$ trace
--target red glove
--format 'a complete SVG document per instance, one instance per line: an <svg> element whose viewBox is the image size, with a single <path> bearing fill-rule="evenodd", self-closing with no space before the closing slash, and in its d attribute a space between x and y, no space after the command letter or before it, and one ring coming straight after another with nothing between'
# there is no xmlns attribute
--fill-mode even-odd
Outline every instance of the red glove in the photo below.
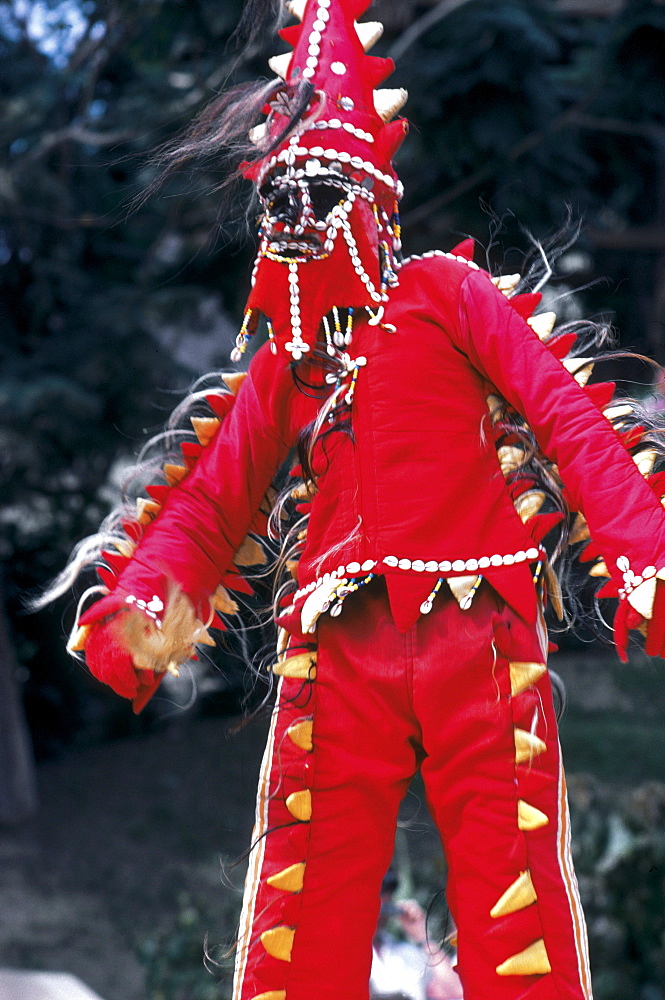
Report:
<svg viewBox="0 0 665 1000"><path fill-rule="evenodd" d="M124 645L123 638L124 627L129 611L121 611L114 616L93 624L85 645L86 662L91 672L97 679L111 687L117 694L132 700L134 712L138 714L151 698L164 676L148 670L136 671L131 656Z"/></svg>

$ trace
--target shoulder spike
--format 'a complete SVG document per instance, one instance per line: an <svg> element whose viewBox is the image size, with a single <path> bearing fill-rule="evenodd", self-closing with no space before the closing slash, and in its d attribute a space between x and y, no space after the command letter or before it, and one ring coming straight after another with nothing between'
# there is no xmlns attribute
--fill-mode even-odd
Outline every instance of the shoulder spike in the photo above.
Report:
<svg viewBox="0 0 665 1000"><path fill-rule="evenodd" d="M556 313L551 311L536 314L527 320L528 323L541 340L546 340L551 334L554 328L556 321Z"/></svg>

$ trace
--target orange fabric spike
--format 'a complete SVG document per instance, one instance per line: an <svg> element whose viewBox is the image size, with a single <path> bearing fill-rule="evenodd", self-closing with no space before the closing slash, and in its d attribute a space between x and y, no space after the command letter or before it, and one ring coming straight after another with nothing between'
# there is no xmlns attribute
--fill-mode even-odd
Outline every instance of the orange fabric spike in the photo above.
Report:
<svg viewBox="0 0 665 1000"><path fill-rule="evenodd" d="M186 463L189 469L191 470L200 456L204 446L194 442L181 442L181 450Z"/></svg>
<svg viewBox="0 0 665 1000"><path fill-rule="evenodd" d="M637 425L624 432L620 431L619 433L624 447L628 450L637 445L642 441L646 428L642 425Z"/></svg>
<svg viewBox="0 0 665 1000"><path fill-rule="evenodd" d="M225 417L233 407L235 400L235 396L229 391L224 393L212 393L205 396L206 400L215 414L221 418Z"/></svg>
<svg viewBox="0 0 665 1000"><path fill-rule="evenodd" d="M473 260L475 252L475 240L472 238L467 238L455 246L450 252L457 256L461 256L468 260Z"/></svg>
<svg viewBox="0 0 665 1000"><path fill-rule="evenodd" d="M616 383L612 382L607 382L603 383L597 383L585 386L585 391L587 395L598 409L603 410L609 405L614 395L616 388Z"/></svg>
<svg viewBox="0 0 665 1000"><path fill-rule="evenodd" d="M97 567L97 574L104 585L110 590L114 590L117 584L117 577L111 570L106 567L101 567Z"/></svg>
<svg viewBox="0 0 665 1000"><path fill-rule="evenodd" d="M381 156L387 161L391 161L403 143L409 130L409 123L404 119L397 119L386 124L379 134L377 141L377 145Z"/></svg>
<svg viewBox="0 0 665 1000"><path fill-rule="evenodd" d="M612 579L608 579L596 593L597 598L614 598L618 597L618 586Z"/></svg>
<svg viewBox="0 0 665 1000"><path fill-rule="evenodd" d="M542 300L542 294L538 293L525 293L512 297L508 300L513 308L522 318L527 319L531 316Z"/></svg>
<svg viewBox="0 0 665 1000"><path fill-rule="evenodd" d="M578 557L579 561L583 563L592 561L603 555L592 540L583 550Z"/></svg>
<svg viewBox="0 0 665 1000"><path fill-rule="evenodd" d="M171 489L168 485L158 484L146 485L146 491L151 498L161 505L166 499Z"/></svg>
<svg viewBox="0 0 665 1000"><path fill-rule="evenodd" d="M548 513L535 515L529 522L529 529L533 538L536 542L540 542L550 531L564 519L564 514L553 512L555 513Z"/></svg>
<svg viewBox="0 0 665 1000"><path fill-rule="evenodd" d="M363 64L363 75L366 81L370 84L372 88L376 88L388 77L394 72L395 64L391 58L386 58L371 56L365 56Z"/></svg>
<svg viewBox="0 0 665 1000"><path fill-rule="evenodd" d="M301 25L294 25L285 27L279 30L278 34L285 42L293 48L295 48L302 32L302 28Z"/></svg>
<svg viewBox="0 0 665 1000"><path fill-rule="evenodd" d="M101 554L106 563L108 564L109 568L117 574L121 573L127 563L127 557L116 551L115 552L103 551Z"/></svg>
<svg viewBox="0 0 665 1000"><path fill-rule="evenodd" d="M546 346L553 356L560 360L566 357L577 341L577 335L573 333L558 336L547 342Z"/></svg>
<svg viewBox="0 0 665 1000"><path fill-rule="evenodd" d="M665 472L659 472L648 476L647 480L649 484L658 497L661 498L665 490Z"/></svg>

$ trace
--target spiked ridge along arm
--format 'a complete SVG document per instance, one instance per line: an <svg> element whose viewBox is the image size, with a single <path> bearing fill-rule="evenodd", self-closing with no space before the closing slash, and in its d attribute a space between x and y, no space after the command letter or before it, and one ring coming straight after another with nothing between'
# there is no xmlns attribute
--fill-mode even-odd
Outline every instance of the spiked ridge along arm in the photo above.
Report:
<svg viewBox="0 0 665 1000"><path fill-rule="evenodd" d="M598 407L592 395L582 387L554 352L547 347L523 317L528 304L521 303L518 311L482 272L472 272L461 286L459 329L450 331L474 366L529 423L544 454L557 465L573 509L584 514L596 552L602 553L607 570L615 582L622 608L616 623L615 641L620 655L624 656L628 629L643 621L627 611L635 601L631 594L655 589L655 579L665 567L665 512L658 498L609 420ZM646 650L657 656L663 654L663 602L656 593ZM587 359L580 359L574 367L579 369Z"/></svg>
<svg viewBox="0 0 665 1000"><path fill-rule="evenodd" d="M274 476L290 450L290 409L295 387L287 362L270 352L268 345L258 351L228 413L204 446L190 469L164 469L171 488L162 487L155 517L143 528L138 521L125 524L133 539L131 556L101 572L109 593L90 608L80 619L82 634L73 649L85 650L91 671L125 697L141 698L148 686L147 700L165 671L176 673L178 664L194 653L194 643L214 644L205 626L224 627L215 611L232 613L238 609L225 588L252 591L233 567L266 561L261 547L247 537ZM107 626L102 641L98 630ZM198 427L205 439L207 427Z"/></svg>

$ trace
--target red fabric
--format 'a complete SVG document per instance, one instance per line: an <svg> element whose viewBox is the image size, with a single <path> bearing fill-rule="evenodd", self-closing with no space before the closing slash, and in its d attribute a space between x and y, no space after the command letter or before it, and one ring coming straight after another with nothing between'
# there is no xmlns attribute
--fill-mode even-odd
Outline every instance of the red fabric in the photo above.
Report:
<svg viewBox="0 0 665 1000"><path fill-rule="evenodd" d="M99 621L93 626L86 642L86 660L91 671L97 679L110 686L120 695L132 700L134 709L137 714L144 708L161 682L163 675L157 675L151 671L137 671L125 646L122 633L124 615L122 613L105 622Z"/></svg>
<svg viewBox="0 0 665 1000"><path fill-rule="evenodd" d="M530 423L544 451L557 462L574 506L585 513L594 541L619 587L623 581L615 562L623 554L637 575L648 565L665 566L665 513L607 420L484 274L456 261L437 257L405 265L387 304L385 321L396 326L395 334L358 317L351 353L368 359L357 380L352 414L354 437L333 433L315 455L319 492L313 502L306 549L300 562L299 586L351 562L380 561L374 572L386 574L397 622L404 631L414 623L436 577L449 574L396 569L380 562L387 556L417 560L462 560L529 551L534 539L516 513L500 470L488 422L486 396L495 386ZM169 495L158 518L148 527L119 583L120 591L148 601L155 594L165 601L169 580L175 580L205 620L208 598L220 582L255 515L268 485L302 429L314 418L319 402L297 390L285 358L263 347L255 357L232 410L190 474ZM525 562L481 571L524 619L534 621L537 612L529 567Z"/></svg>
<svg viewBox="0 0 665 1000"><path fill-rule="evenodd" d="M556 727L547 678L511 699L508 661L543 661L538 632L525 626L486 585L469 612L461 611L451 596L404 634L396 630L381 581L375 582L346 604L341 617L320 621L316 682L283 681L276 713L268 782L262 789L260 810L269 835L261 839L262 863L250 869L249 888L254 906L246 962L240 961L236 1000L248 1000L264 992L285 989L289 1000L367 999L372 938L378 917L380 884L392 856L397 808L420 762L429 803L441 831L449 865L448 898L459 932L459 970L466 1000L517 1000L584 1000L586 968L575 945L575 926L582 952L585 944L578 912L572 919L569 894L575 883L561 870L566 821L560 814L562 780ZM543 936L553 972L545 976L497 976L496 966ZM508 886L527 868L531 871L539 902L514 914L492 919L490 911ZM290 964L267 956L259 934L282 924L296 928ZM529 764L515 765L514 725L535 730L548 749ZM306 861L303 891L294 895L269 886L265 879L289 865ZM547 828L524 834L517 827L517 798L525 798L550 818ZM283 803L292 790L311 789L312 820L295 826ZM313 753L295 749L285 732L293 720L313 714Z"/></svg>

